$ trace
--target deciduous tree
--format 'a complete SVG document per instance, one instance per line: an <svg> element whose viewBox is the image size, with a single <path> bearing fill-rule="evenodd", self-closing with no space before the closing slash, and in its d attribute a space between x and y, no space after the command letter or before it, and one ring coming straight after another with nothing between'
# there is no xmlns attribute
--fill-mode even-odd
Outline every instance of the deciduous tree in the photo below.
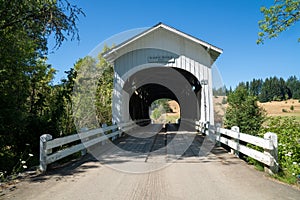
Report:
<svg viewBox="0 0 300 200"><path fill-rule="evenodd" d="M270 8L262 7L261 6L261 11L264 15L264 19L259 21L259 27L261 31L258 34L259 37L257 41L257 45L263 43L265 39L269 39L277 37L281 32L285 31L299 21L300 17L300 0L275 0L274 5L269 7ZM297 40L300 41L300 38Z"/></svg>

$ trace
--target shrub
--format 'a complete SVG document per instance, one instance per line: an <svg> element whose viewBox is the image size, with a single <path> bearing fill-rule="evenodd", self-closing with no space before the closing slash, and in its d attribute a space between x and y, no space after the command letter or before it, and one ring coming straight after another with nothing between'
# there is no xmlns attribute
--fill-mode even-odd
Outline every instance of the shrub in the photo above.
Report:
<svg viewBox="0 0 300 200"><path fill-rule="evenodd" d="M287 112L287 110L286 109L282 109L282 112Z"/></svg>
<svg viewBox="0 0 300 200"><path fill-rule="evenodd" d="M293 111L294 110L294 106L292 105L291 104L290 110Z"/></svg>
<svg viewBox="0 0 300 200"><path fill-rule="evenodd" d="M261 129L260 134L262 135L267 132L272 132L277 134L278 138L278 158L280 170L279 173L275 177L283 181L290 183L297 183L297 176L300 175L300 122L294 117L273 117L268 120L265 126Z"/></svg>
<svg viewBox="0 0 300 200"><path fill-rule="evenodd" d="M226 97L223 97L222 102L222 104L227 104L227 100Z"/></svg>

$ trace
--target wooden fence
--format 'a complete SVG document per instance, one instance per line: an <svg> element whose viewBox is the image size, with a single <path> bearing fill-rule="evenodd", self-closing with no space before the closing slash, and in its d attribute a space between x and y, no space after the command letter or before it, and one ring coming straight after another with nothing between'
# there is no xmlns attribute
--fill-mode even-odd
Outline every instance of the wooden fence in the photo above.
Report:
<svg viewBox="0 0 300 200"><path fill-rule="evenodd" d="M210 126L208 122L196 122L196 129L207 135L218 143L221 143L231 148L234 153L238 156L240 152L262 163L266 166L265 170L270 173L278 173L278 150L277 135L273 133L269 132L265 134L263 138L239 132L239 127L235 126L231 128L231 130L226 129L218 127L214 127ZM256 150L260 148L254 149L240 143L241 140L245 142L256 146L261 147L262 151Z"/></svg>
<svg viewBox="0 0 300 200"><path fill-rule="evenodd" d="M80 151L85 154L87 148L94 145L107 140L110 139L114 140L117 137L121 137L122 133L134 128L139 124L147 122L146 120L141 120L137 121L133 121L126 123L116 125L108 126L96 129L88 130L80 132L80 133L58 138L53 139L51 135L47 134L40 136L40 171L45 172L49 164L61 159L72 154L76 153ZM65 148L63 148L64 145L69 144L77 141L81 143ZM62 148L54 153L53 149L58 147ZM85 141L83 144L81 141Z"/></svg>
<svg viewBox="0 0 300 200"><path fill-rule="evenodd" d="M235 154L238 156L240 152L266 165L266 170L270 173L277 173L278 169L278 152L277 135L269 132L264 135L264 138L254 136L239 132L239 127L234 126L231 130L225 129L219 127L215 128L209 125L209 122L202 122L196 121L196 130L200 131L218 143L221 143L230 147ZM51 135L47 134L40 136L40 171L45 172L49 164L80 151L84 154L86 149L87 148L101 142L121 136L123 132L127 131L137 126L136 123L147 123L150 121L141 120L137 121L133 121L126 123L90 130L80 132L80 133L59 138L53 139ZM242 141L260 147L263 151L256 150L239 143ZM62 148L63 146L80 140L85 141L66 148ZM60 147L60 150L53 152L53 149L57 148Z"/></svg>

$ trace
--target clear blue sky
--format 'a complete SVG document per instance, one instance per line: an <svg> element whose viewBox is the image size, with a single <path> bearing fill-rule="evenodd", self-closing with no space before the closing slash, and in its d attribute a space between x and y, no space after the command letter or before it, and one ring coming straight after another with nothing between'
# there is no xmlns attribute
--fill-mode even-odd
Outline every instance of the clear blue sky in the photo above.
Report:
<svg viewBox="0 0 300 200"><path fill-rule="evenodd" d="M277 38L270 40L266 40L263 45L257 45L256 43L258 28L258 21L264 16L259 12L262 5L269 6L273 4L273 0L216 0L212 1L204 0L185 0L181 1L177 0L153 0L149 1L137 0L118 1L114 0L101 1L97 0L79 1L74 1L77 5L82 8L87 17L81 17L78 24L80 37L80 42L74 41L67 41L60 48L49 55L48 63L58 70L56 77L55 83L65 76L64 71L69 70L79 58L83 58L101 42L118 33L131 29L145 27L150 27L161 22L194 36L223 49L223 53L218 59L216 63L223 79L224 85L235 87L240 81L249 81L255 78L264 78L274 76L282 77L286 79L291 75L295 75L300 79L300 43L296 42L300 34L300 24L298 24L282 34ZM50 47L54 42L50 39Z"/></svg>

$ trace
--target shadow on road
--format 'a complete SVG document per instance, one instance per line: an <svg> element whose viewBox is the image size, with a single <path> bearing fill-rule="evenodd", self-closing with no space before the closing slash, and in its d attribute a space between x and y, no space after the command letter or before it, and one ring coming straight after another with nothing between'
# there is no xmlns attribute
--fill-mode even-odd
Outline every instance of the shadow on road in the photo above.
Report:
<svg viewBox="0 0 300 200"><path fill-rule="evenodd" d="M73 160L63 164L58 164L50 165L47 172L43 174L36 175L29 178L31 182L42 182L47 180L53 177L54 176L58 177L63 176L73 176L77 174L81 174L86 172L89 169L95 168L99 168L100 166L95 162L98 162L94 157L89 154L86 154L86 155L80 158L76 159ZM88 165L84 164L88 163Z"/></svg>
<svg viewBox="0 0 300 200"><path fill-rule="evenodd" d="M220 162L225 165L239 164L240 160L229 154L224 148L215 146L214 143L209 143L203 135L194 133L179 133L175 131L179 128L175 126L177 125L169 124L165 127L167 132L162 131L150 137L146 137L140 138L128 135L125 136L103 145L96 145L92 148L100 155L88 154L81 158L61 165L56 164L49 166L48 171L44 174L31 177L29 181L36 182L41 182L46 180L53 176L73 176L77 174L81 174L92 168L100 168L99 162L105 164L115 164L132 162L144 160L143 162L148 162L148 158L165 157L159 161L168 162L203 163ZM118 148L132 153L122 157L122 154L119 153ZM179 150L181 147L182 153L178 154ZM187 145L187 140L190 140L188 144ZM104 154L105 159L102 159ZM212 147L206 147L210 145ZM203 151L208 151L204 153Z"/></svg>

